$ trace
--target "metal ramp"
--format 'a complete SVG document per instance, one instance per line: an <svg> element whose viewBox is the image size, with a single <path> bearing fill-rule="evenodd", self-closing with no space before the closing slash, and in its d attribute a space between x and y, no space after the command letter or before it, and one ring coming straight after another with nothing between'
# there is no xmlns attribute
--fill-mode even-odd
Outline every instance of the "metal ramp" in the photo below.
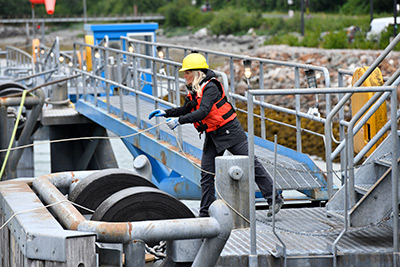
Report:
<svg viewBox="0 0 400 267"><path fill-rule="evenodd" d="M145 133L141 134L137 137L124 139L125 144L133 149L132 145L147 155L157 160L186 178L193 183L199 185L200 177L200 170L187 160L188 155L190 155L190 160L196 164L200 163L201 156L204 137L200 139L198 133L192 125L182 125L180 130L182 138L182 146L184 153L180 152L180 148L176 141L180 139L177 133L174 134L164 123L159 128L159 139L155 138L157 134L155 129L149 131L152 135ZM76 110L81 114L107 129L121 136L127 135L127 129L136 132L143 130L132 126L132 123L138 124L138 118L137 111L140 110L140 125L142 125L144 130L154 126L157 122L154 120L148 120L147 116L154 108L154 104L145 99L140 99L137 103L135 95L123 95L122 100L126 121L117 118L121 115L121 96L109 96L110 112L118 116L117 117L104 113L103 109L107 109L106 97L98 97L96 106L94 97L88 97L88 101L79 100L76 105ZM277 186L278 190L312 190L324 188L326 183L320 173L310 171L317 168L312 161L305 155L284 147L280 147L281 152L278 157L278 163ZM273 162L272 143L268 141L258 138L255 153L272 177L273 173ZM162 189L168 192L173 193L170 188L163 188L161 182L164 177L156 177L158 183ZM158 120L158 123L165 121L163 118ZM107 121L103 117L108 117ZM175 183L170 181L168 184Z"/></svg>

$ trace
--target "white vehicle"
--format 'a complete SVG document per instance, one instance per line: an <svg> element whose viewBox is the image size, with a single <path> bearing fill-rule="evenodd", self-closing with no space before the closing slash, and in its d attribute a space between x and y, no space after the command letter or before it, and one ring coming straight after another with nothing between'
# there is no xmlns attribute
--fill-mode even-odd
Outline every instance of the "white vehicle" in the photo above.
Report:
<svg viewBox="0 0 400 267"><path fill-rule="evenodd" d="M394 17L387 17L383 18L380 18L374 19L371 21L369 31L368 31L366 36L368 40L379 40L381 32L385 30L389 25L394 25Z"/></svg>

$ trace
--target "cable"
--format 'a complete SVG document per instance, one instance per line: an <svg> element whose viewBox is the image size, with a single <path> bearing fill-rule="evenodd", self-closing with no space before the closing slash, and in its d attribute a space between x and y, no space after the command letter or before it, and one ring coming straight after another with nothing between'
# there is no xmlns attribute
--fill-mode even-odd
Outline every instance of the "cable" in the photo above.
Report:
<svg viewBox="0 0 400 267"><path fill-rule="evenodd" d="M41 142L33 144L29 144L12 148L9 149L11 151L26 148L44 144L48 144L65 142L70 141L86 140L105 139L122 139L131 137L148 131L154 128L162 125L166 123L167 122L163 122L161 123L153 126L144 130L141 130L136 133L123 136L109 137L111 136L103 137L105 136L85 137L78 137L74 138L60 139L48 141ZM7 149L1 149L0 152L5 152L9 150Z"/></svg>
<svg viewBox="0 0 400 267"><path fill-rule="evenodd" d="M16 120L14 128L12 135L10 139L10 142L8 147L9 148L4 151L7 151L0 173L0 182L2 179L3 173L5 169L8 159L11 149L12 145L14 141L18 126L19 122L22 112L26 96L27 92L27 90L24 90L22 93L22 97L20 105L18 114ZM3 152L2 150L1 152Z"/></svg>
<svg viewBox="0 0 400 267"><path fill-rule="evenodd" d="M214 186L217 194L220 199L234 212L240 217L248 223L250 223L250 221L242 214L229 204L222 196L219 192L218 188L217 187L216 180L214 177ZM185 152L184 152L182 147L175 132L175 130L173 130L174 135L176 139L178 146L180 150L184 155L187 160L195 167L201 171L205 173L211 174L211 175L215 176L215 173L214 173L204 170L196 164L191 161Z"/></svg>
<svg viewBox="0 0 400 267"><path fill-rule="evenodd" d="M88 208L82 206L66 199L64 200L59 201L55 203L54 203L41 207L31 209L17 212L12 215L0 228L0 231L16 216L20 214L31 212L45 208L46 208L60 204L66 202L70 203L78 207L89 211L93 213L94 213L94 211Z"/></svg>

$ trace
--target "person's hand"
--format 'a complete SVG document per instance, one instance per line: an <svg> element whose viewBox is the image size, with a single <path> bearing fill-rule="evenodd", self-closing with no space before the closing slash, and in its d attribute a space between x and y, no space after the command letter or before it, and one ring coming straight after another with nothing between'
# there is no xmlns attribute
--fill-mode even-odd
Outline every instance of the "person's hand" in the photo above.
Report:
<svg viewBox="0 0 400 267"><path fill-rule="evenodd" d="M169 118L171 119L167 119L166 122L170 129L173 130L179 125L180 125L179 120L178 118Z"/></svg>
<svg viewBox="0 0 400 267"><path fill-rule="evenodd" d="M151 119L155 116L158 117L165 116L166 114L167 113L163 110L158 109L156 110L155 110L150 113L148 118Z"/></svg>

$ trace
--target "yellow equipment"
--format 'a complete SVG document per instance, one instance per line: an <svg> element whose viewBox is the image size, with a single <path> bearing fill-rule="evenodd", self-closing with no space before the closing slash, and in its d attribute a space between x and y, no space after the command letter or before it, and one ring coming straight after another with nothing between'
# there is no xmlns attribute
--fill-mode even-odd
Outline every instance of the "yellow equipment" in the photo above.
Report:
<svg viewBox="0 0 400 267"><path fill-rule="evenodd" d="M91 71L92 69L92 58L91 47L86 47L86 63L87 71ZM85 35L85 43L90 45L94 45L94 36L92 35Z"/></svg>
<svg viewBox="0 0 400 267"><path fill-rule="evenodd" d="M180 72L188 70L206 69L210 68L209 67L204 56L198 53L191 53L184 58L182 64L182 68L179 70Z"/></svg>
<svg viewBox="0 0 400 267"><path fill-rule="evenodd" d="M355 136L354 141L354 151L357 153L368 143L385 124L387 121L387 112L386 103L383 103L378 109L370 118L367 122L360 130ZM354 94L351 98L351 102L352 116L354 116L369 99L375 94L371 92L366 93L358 93ZM380 70L377 67L364 82L361 86L383 86L383 78ZM369 67L365 66L357 69L354 73L352 79L352 85L365 73L368 68ZM379 145L383 141L386 136L386 133L371 149L367 154L368 157Z"/></svg>
<svg viewBox="0 0 400 267"><path fill-rule="evenodd" d="M33 62L36 63L36 58L38 54L39 56L40 50L40 40L36 38L32 40L32 52Z"/></svg>

